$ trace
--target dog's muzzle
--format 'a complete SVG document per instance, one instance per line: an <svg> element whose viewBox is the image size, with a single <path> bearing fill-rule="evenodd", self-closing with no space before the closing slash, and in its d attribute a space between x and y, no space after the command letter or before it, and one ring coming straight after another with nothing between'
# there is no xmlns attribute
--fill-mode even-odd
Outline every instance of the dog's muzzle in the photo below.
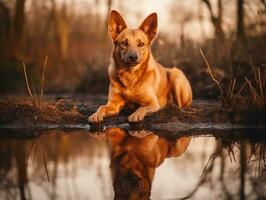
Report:
<svg viewBox="0 0 266 200"><path fill-rule="evenodd" d="M131 67L131 66L135 66L135 65L139 64L139 62L140 60L138 55L134 53L130 53L132 54L127 55L125 59L124 60L125 65Z"/></svg>

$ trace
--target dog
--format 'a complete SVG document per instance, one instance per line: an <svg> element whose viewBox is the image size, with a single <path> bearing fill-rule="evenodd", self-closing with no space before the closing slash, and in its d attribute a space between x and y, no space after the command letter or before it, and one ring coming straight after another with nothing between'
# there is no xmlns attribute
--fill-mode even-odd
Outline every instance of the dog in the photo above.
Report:
<svg viewBox="0 0 266 200"><path fill-rule="evenodd" d="M192 101L192 92L190 83L182 71L176 68L165 68L155 61L151 52L151 45L156 35L158 23L157 22L157 14L155 13L150 14L141 24L138 29L131 29L127 28L126 22L120 14L113 9L110 13L108 21L108 30L113 42L113 49L111 61L108 70L110 80L108 98L107 104L100 106L96 112L89 117L89 122L94 123L98 123L103 122L104 118L118 115L122 108L127 104L136 104L139 106L134 113L128 117L128 122L139 122L143 120L146 115L157 111L165 106L172 101L181 109L190 105Z"/></svg>
<svg viewBox="0 0 266 200"><path fill-rule="evenodd" d="M191 137L183 137L176 139L168 139L157 135L150 131L145 130L131 131L133 130L128 131L124 129L116 127L110 127L101 132L96 132L93 136L100 140L104 140L111 144L111 164L112 178L114 190L114 200L146 200L150 199L152 184L153 179L157 168L163 163L166 158L177 157L181 156L187 149L191 140Z"/></svg>

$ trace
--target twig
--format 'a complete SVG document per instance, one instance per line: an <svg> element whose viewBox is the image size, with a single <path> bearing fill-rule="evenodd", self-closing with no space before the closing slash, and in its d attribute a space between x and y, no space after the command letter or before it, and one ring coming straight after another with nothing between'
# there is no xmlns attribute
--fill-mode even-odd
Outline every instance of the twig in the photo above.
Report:
<svg viewBox="0 0 266 200"><path fill-rule="evenodd" d="M232 84L233 86L232 81L231 79L230 81L228 89L228 92L229 96L230 96L232 88Z"/></svg>
<svg viewBox="0 0 266 200"><path fill-rule="evenodd" d="M256 97L260 97L259 96L254 88L250 82L247 78L246 76L245 79L249 85L250 89L250 91L254 91L252 92L254 93Z"/></svg>
<svg viewBox="0 0 266 200"><path fill-rule="evenodd" d="M34 103L38 106L39 106L39 102L37 97L35 87L32 80L31 79L31 83L33 91L34 99Z"/></svg>
<svg viewBox="0 0 266 200"><path fill-rule="evenodd" d="M205 56L204 55L202 50L200 49L201 54L208 68L209 73L212 79L217 85L220 91L221 95L225 94L224 93L222 88L219 82L214 76L211 70L211 68Z"/></svg>
<svg viewBox="0 0 266 200"><path fill-rule="evenodd" d="M31 98L34 104L34 99L29 85L28 80L26 68L24 61L22 64L23 64L23 67L25 79L28 91Z"/></svg>
<svg viewBox="0 0 266 200"><path fill-rule="evenodd" d="M236 96L240 95L240 94L243 90L247 84L247 82L245 82L236 95Z"/></svg>
<svg viewBox="0 0 266 200"><path fill-rule="evenodd" d="M230 96L232 96L234 89L236 81L236 78L234 78L231 89L230 94Z"/></svg>
<svg viewBox="0 0 266 200"><path fill-rule="evenodd" d="M258 76L259 80L259 83L261 96L262 100L264 99L263 90L262 82L261 77L260 69L258 66L257 71L258 69L258 74L259 78Z"/></svg>
<svg viewBox="0 0 266 200"><path fill-rule="evenodd" d="M41 88L40 101L42 104L43 94L44 87L45 77L45 73L47 64L48 56L46 56L45 59L43 67L42 76Z"/></svg>

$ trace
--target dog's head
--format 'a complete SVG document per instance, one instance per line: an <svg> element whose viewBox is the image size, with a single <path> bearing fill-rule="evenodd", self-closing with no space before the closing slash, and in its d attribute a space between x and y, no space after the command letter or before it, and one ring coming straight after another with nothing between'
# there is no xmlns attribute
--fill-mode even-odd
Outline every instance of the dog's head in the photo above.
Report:
<svg viewBox="0 0 266 200"><path fill-rule="evenodd" d="M111 165L113 177L113 183L115 195L114 199L121 200L119 199L138 200L145 200L149 199L151 188L152 182L151 184L152 179L149 174L149 168L145 162L141 161L141 159L137 157L136 152L132 151L126 151L117 157L116 158L114 154L112 157ZM155 171L155 168L151 169Z"/></svg>
<svg viewBox="0 0 266 200"><path fill-rule="evenodd" d="M142 63L146 61L149 54L150 45L152 41L156 35L157 27L157 14L155 13L150 14L141 24L138 29L128 29L126 23L123 18L118 12L113 10L110 14L108 22L108 30L111 37L114 43L114 49L113 56L115 61L119 66L126 67L132 67Z"/></svg>

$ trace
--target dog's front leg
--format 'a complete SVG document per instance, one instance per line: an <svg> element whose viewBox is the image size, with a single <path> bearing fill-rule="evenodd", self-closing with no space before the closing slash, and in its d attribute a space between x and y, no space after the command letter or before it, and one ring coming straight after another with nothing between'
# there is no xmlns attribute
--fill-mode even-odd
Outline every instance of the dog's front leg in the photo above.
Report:
<svg viewBox="0 0 266 200"><path fill-rule="evenodd" d="M153 97L155 98L151 98L149 104L148 102L147 106L142 106L140 107L133 113L128 117L128 121L131 122L138 122L143 120L145 116L149 113L152 113L158 111L160 108L158 101L156 96Z"/></svg>
<svg viewBox="0 0 266 200"><path fill-rule="evenodd" d="M120 98L115 98L117 99L113 99L109 100L107 104L105 105L100 106L96 112L89 117L88 121L92 123L97 123L102 122L105 117L109 117L118 115L120 111L123 107L125 104L124 100L123 100Z"/></svg>

